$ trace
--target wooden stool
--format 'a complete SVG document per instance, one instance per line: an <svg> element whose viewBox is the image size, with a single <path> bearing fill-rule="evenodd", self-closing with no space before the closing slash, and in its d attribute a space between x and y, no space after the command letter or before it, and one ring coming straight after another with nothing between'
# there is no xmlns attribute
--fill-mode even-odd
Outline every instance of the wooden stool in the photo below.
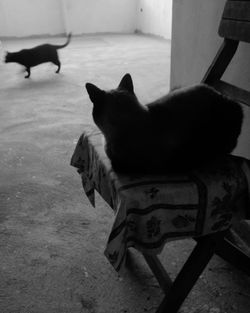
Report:
<svg viewBox="0 0 250 313"><path fill-rule="evenodd" d="M142 253L145 259L166 295L156 313L169 312L176 313L213 255L217 254L235 265L250 275L250 258L235 246L230 243L227 238L231 226L240 220L246 218L250 210L249 206L250 196L250 162L243 158L229 156L210 173L210 170L197 171L189 175L175 176L122 176L113 172L110 162L104 151L102 134L94 127L86 129L79 140L72 158L71 163L80 173L85 192L92 204L95 205L94 191L96 190L115 212L115 218L105 251L106 256L114 268L118 271L122 271L126 262L126 256L129 247L133 247ZM167 242L183 238L193 238L198 242L173 283L157 257Z"/></svg>

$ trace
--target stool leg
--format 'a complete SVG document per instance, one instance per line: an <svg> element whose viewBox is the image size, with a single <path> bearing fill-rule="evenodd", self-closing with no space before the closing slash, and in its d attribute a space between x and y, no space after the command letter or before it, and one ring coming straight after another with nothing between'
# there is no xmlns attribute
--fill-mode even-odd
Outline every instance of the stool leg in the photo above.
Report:
<svg viewBox="0 0 250 313"><path fill-rule="evenodd" d="M172 281L165 269L156 255L151 255L144 253L143 252L143 256L158 282L162 290L167 294L170 289L172 285Z"/></svg>
<svg viewBox="0 0 250 313"><path fill-rule="evenodd" d="M197 243L191 254L174 281L172 286L160 305L156 312L157 313L177 313L180 307L191 290L195 283L213 255L215 251L215 236L206 236L197 240ZM220 236L218 239L222 238Z"/></svg>

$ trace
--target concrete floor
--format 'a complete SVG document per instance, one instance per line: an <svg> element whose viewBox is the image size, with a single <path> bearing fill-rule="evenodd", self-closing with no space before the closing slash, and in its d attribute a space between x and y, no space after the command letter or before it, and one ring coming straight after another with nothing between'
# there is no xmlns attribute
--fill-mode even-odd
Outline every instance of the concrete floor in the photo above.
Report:
<svg viewBox="0 0 250 313"><path fill-rule="evenodd" d="M105 89L116 87L124 73L129 72L133 76L136 94L143 103L150 101L168 92L170 65L170 42L152 37L137 35L96 35L94 36L74 37L68 47L60 51L62 70L60 75L54 74L55 66L46 64L32 70L30 79L25 79L20 67L15 64L0 64L0 255L0 313L129 313L154 312L163 296L156 282L139 253L132 251L134 268L127 271L125 277L120 277L113 269L103 255L104 247L113 221L113 211L98 197L96 208L91 207L81 188L80 178L74 169L69 164L76 142L86 124L92 124L91 105L84 87L86 82L92 82ZM250 279L217 257L214 257L179 311L183 313L250 313ZM171 276L175 276L194 244L190 239L169 243L160 257L166 264ZM12 51L46 42L64 42L63 38L3 40L4 49Z"/></svg>

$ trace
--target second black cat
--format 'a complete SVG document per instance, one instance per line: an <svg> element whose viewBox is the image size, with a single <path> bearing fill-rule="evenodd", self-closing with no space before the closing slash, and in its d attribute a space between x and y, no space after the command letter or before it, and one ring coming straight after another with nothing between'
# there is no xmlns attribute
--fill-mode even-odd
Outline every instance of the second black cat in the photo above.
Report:
<svg viewBox="0 0 250 313"><path fill-rule="evenodd" d="M9 63L12 62L17 63L24 66L26 71L27 71L27 76L26 74L25 78L29 78L30 76L30 68L46 62L51 62L58 66L56 73L59 73L61 66L61 64L58 55L57 50L65 47L69 44L71 37L71 33L70 33L65 44L59 45L45 44L37 46L33 48L27 49L23 49L17 52L7 52L6 56L5 57L5 63Z"/></svg>
<svg viewBox="0 0 250 313"><path fill-rule="evenodd" d="M175 172L190 170L209 164L231 153L235 147L241 130L243 115L241 106L231 99L222 95L209 86L202 84L191 87L176 90L157 100L144 106L140 104L134 92L133 83L130 75L126 74L121 81L117 89L105 91L90 83L85 84L93 106L93 119L103 133L106 141L106 151L115 171L124 172L158 173Z"/></svg>

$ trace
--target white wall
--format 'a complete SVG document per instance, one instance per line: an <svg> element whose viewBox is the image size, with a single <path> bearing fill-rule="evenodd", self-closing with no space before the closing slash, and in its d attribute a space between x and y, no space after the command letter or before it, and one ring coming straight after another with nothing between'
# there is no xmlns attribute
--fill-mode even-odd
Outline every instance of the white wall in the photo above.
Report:
<svg viewBox="0 0 250 313"><path fill-rule="evenodd" d="M183 86L198 82L202 79L209 64L212 60L222 40L217 34L220 20L223 11L225 0L184 0L174 0L173 5L172 43L172 49L171 53L172 57L171 62L171 87Z"/></svg>
<svg viewBox="0 0 250 313"><path fill-rule="evenodd" d="M50 35L61 34L67 31L71 31L75 34L93 33L100 32L123 32L127 33L135 31L136 26L137 0L0 0L0 37L23 37L33 35Z"/></svg>
<svg viewBox="0 0 250 313"><path fill-rule="evenodd" d="M161 36L167 39L171 39L172 17L172 0L139 0L138 7L137 26L137 30L144 33L148 34L152 34L156 35Z"/></svg>
<svg viewBox="0 0 250 313"><path fill-rule="evenodd" d="M34 35L53 35L60 34L71 31L75 34L79 34L105 32L132 33L137 30L144 33L157 35L169 39L171 38L171 28L172 0L0 0L0 37L22 37Z"/></svg>
<svg viewBox="0 0 250 313"><path fill-rule="evenodd" d="M173 7L172 43L171 54L171 78L170 82L171 88L186 86L200 82L214 57L223 39L218 36L218 30L219 24L226 0L173 0ZM250 90L250 44L241 44L230 66L223 77L223 79L231 83ZM243 130L235 153L245 156L250 158L250 108L245 108L245 121L243 125Z"/></svg>
<svg viewBox="0 0 250 313"><path fill-rule="evenodd" d="M63 26L63 22L61 18L61 7L60 0L0 0L0 36L13 37L11 36L18 37L36 35L48 34L52 35L64 32Z"/></svg>
<svg viewBox="0 0 250 313"><path fill-rule="evenodd" d="M134 32L136 25L136 16L137 0L68 0L64 0L65 4L65 10L67 13L67 24L69 29L75 34L89 33L106 32L122 32L129 33Z"/></svg>

